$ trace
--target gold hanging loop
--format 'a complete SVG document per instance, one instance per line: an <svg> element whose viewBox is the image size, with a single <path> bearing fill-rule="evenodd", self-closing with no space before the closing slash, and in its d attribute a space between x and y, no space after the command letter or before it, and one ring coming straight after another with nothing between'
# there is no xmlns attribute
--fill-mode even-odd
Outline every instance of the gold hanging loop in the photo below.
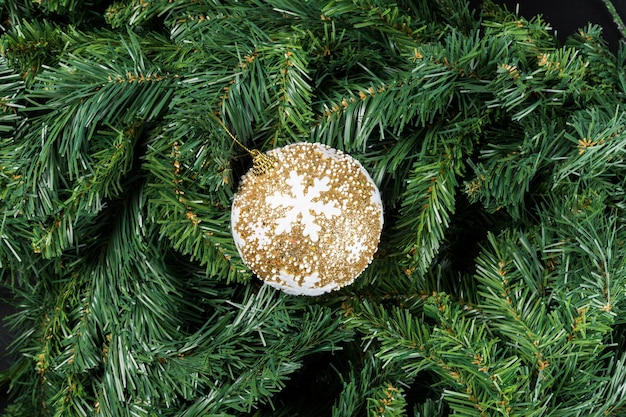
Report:
<svg viewBox="0 0 626 417"><path fill-rule="evenodd" d="M222 121L221 119L214 115L215 119L219 122L222 127L235 143L237 144L252 156L253 161L253 165L252 170L255 175L262 175L269 171L269 170L273 168L276 162L276 158L272 156L255 149L249 149L238 140L229 130Z"/></svg>

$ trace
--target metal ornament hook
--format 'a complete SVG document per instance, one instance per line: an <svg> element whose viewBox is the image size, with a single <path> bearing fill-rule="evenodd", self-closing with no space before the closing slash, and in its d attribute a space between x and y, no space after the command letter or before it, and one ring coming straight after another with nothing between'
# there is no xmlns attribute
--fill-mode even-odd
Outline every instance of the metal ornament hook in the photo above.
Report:
<svg viewBox="0 0 626 417"><path fill-rule="evenodd" d="M276 158L272 156L255 149L249 149L238 140L229 130L225 125L221 119L214 115L215 118L230 137L233 141L237 144L252 156L253 161L253 165L252 170L255 175L262 175L264 174L273 168L276 162Z"/></svg>

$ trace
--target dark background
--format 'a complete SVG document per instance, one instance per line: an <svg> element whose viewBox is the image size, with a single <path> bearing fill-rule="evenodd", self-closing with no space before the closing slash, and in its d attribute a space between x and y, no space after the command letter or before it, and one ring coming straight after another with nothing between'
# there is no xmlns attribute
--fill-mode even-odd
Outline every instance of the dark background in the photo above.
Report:
<svg viewBox="0 0 626 417"><path fill-rule="evenodd" d="M529 18L541 14L546 22L550 24L558 38L563 41L570 35L576 32L579 28L583 28L589 22L602 26L604 38L608 41L613 51L617 50L620 37L620 33L613 21L612 17L606 7L603 0L494 0L495 3L506 5L507 9L511 11L518 11L520 15ZM610 0L617 10L623 20L626 20L626 0ZM470 3L476 7L481 4L481 0L470 0Z"/></svg>
<svg viewBox="0 0 626 417"><path fill-rule="evenodd" d="M612 50L616 52L620 39L620 34L602 0L520 0L516 1L506 0L496 0L496 3L507 5L508 10L517 11L524 17L529 18L539 14L551 25L557 37L562 41L582 27L586 26L588 22L598 24L603 27L604 38L608 41ZM12 339L4 319L14 311L10 306L9 293L0 287L0 371L8 369L12 359L6 355L5 351ZM626 0L611 0L621 17L626 21ZM0 413L6 406L6 386L0 386ZM481 4L481 0L470 0L471 4L476 7Z"/></svg>

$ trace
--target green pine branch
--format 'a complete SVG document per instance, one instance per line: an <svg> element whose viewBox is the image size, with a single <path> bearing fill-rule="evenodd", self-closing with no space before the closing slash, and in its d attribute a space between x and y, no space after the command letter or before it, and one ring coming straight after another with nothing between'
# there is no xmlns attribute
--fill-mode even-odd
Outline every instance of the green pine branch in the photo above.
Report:
<svg viewBox="0 0 626 417"><path fill-rule="evenodd" d="M488 1L475 14L463 0L389 2L382 0L207 2L121 0L94 5L91 1L53 0L27 4L6 0L0 6L3 23L0 50L0 278L18 309L8 320L16 337L11 349L17 360L0 375L0 385L10 391L12 404L5 415L195 416L200 415L391 415L618 416L625 410L624 377L625 196L624 153L624 49L611 53L597 26L587 25L561 45L541 18L524 19ZM230 233L230 208L240 177L250 168L250 156L234 143L215 116L248 148L264 151L298 141L321 142L351 154L364 165L382 192L386 223L375 259L358 280L346 289L315 298L289 296L262 285L240 258ZM328 388L323 397L293 394L321 381Z"/></svg>

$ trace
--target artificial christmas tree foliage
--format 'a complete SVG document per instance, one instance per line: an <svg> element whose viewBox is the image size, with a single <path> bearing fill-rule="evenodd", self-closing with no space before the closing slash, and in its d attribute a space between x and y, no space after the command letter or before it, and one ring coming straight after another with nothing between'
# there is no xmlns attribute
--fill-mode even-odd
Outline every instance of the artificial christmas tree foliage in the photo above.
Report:
<svg viewBox="0 0 626 417"><path fill-rule="evenodd" d="M475 13L461 0L415 1L141 1L97 2L92 0L24 2L3 0L0 45L0 276L15 311L6 321L14 334L12 366L0 374L0 387L11 402L4 415L111 416L450 416L626 416L624 292L626 282L625 177L625 49L610 52L598 26L586 25L561 43L541 18L524 19L486 0ZM305 250L322 243L336 256L323 258L326 276L339 277L361 247L367 248L352 269L359 279L344 279L317 297L298 297L272 288L242 242L267 242L262 226L284 238L296 233L311 241L289 247L306 271L293 280L298 293L321 261L307 265ZM284 171L255 209L245 195L252 161L225 131L214 114L246 148L276 157L302 146L333 158L352 158L357 189L341 188L336 165L305 184L305 171L321 170L325 162L300 151L288 161L298 167ZM339 219L368 219L373 243L349 246L323 233L322 226ZM338 216L337 210L351 210L349 194L373 204L366 215ZM284 212L262 223L263 204ZM338 237L356 234L359 224L348 221ZM306 206L283 204L294 192L306 200ZM330 288L321 281L304 290Z"/></svg>

